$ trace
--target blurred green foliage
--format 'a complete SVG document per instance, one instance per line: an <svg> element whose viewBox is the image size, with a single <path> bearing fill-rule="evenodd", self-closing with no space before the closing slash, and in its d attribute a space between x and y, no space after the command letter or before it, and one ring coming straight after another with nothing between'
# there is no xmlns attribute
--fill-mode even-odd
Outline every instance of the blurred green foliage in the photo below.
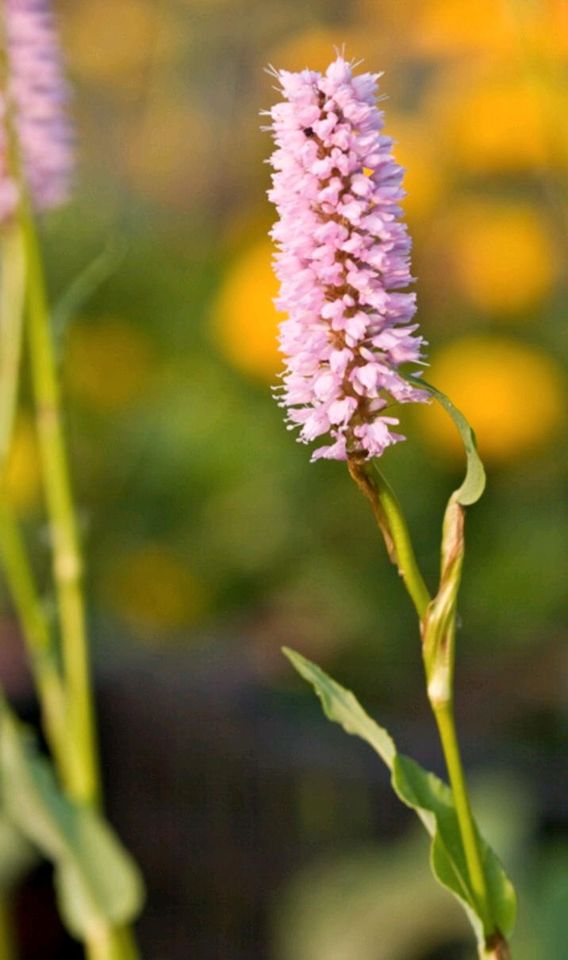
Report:
<svg viewBox="0 0 568 960"><path fill-rule="evenodd" d="M275 99L263 64L323 66L336 42L374 69L386 69L387 131L397 134L408 169L408 211L413 231L421 324L432 345L430 378L462 405L476 428L489 470L489 492L470 518L463 602L463 650L515 651L520 643L538 645L558 632L567 607L563 585L566 454L557 447L565 425L565 234L559 230L566 209L566 131L549 117L568 75L568 45L549 32L563 15L562 4L506 2L487 31L482 14L456 2L398 5L392 2L304 7L300 4L128 0L110 12L104 1L61 3L80 132L81 169L74 204L47 225L46 244L55 295L110 243L126 244L126 253L65 333L62 360L73 435L76 484L84 517L92 602L99 619L150 643L180 643L195 635L233 630L258 653L288 639L324 660L341 657L349 678L395 700L414 687L420 676L412 618L359 498L338 464L308 465L307 451L295 446L269 393L278 371L269 244L263 239L271 215L263 196L269 140L258 128L258 110ZM436 577L439 524L443 502L461 468L457 440L440 412L403 413L410 442L388 454L384 466L404 501L429 579ZM527 115L522 149L505 136L519 96L540 107ZM37 509L37 489L30 480L22 510Z"/></svg>
<svg viewBox="0 0 568 960"><path fill-rule="evenodd" d="M543 728L551 745L558 734L566 630L568 545L566 414L568 161L568 17L564 0L469 2L465 0L358 0L354 3L255 0L61 0L59 6L74 86L80 162L74 202L43 226L53 300L108 246L125 252L61 336L61 359L75 480L87 558L88 589L99 655L115 655L124 643L169 647L230 640L267 676L293 683L278 651L287 642L330 668L348 685L412 719L425 710L415 618L371 522L366 505L339 463L309 464L308 450L295 444L269 391L278 373L267 229L273 216L267 204L269 137L259 131L258 112L276 99L263 66L323 68L341 43L370 70L385 70L386 130L398 140L397 154L408 169L408 215L414 242L420 322L432 349L429 379L452 397L476 427L489 475L488 491L469 517L459 643L465 724L527 737L535 717L553 717ZM403 501L429 583L436 580L440 524L445 500L463 472L456 435L433 411L402 411L408 442L386 455L383 468ZM38 570L46 565L33 426L21 416L11 468L11 494L33 540ZM559 861L542 860L546 907L561 925ZM404 850L397 861L401 872L415 857Z"/></svg>

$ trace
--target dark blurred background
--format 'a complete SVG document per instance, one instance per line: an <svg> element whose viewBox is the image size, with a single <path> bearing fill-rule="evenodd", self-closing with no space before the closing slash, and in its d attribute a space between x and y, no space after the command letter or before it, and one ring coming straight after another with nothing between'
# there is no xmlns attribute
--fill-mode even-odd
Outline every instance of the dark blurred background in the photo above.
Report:
<svg viewBox="0 0 568 960"><path fill-rule="evenodd" d="M566 393L568 241L568 4L563 0L318 0L67 0L59 5L79 133L79 170L74 201L43 225L59 341L77 500L82 524L109 813L147 875L148 903L139 931L146 960L464 960L474 955L460 911L428 875L424 841L408 812L396 805L378 759L324 721L311 694L295 679L279 651L284 642L314 658L357 693L409 752L441 773L443 769L425 699L415 619L362 500L340 463L309 464L308 450L294 443L269 392L279 368L268 229L275 215L267 203L269 136L259 130L259 112L277 98L264 66L325 69L337 45L383 76L387 130L396 140L396 156L408 168L406 210L413 238L420 322L431 345L429 379L450 395L476 428L489 475L488 492L468 517L458 674L460 729L482 820L519 887L522 902L514 960L563 960L568 936L568 772L566 763L567 501ZM463 468L459 439L442 413L430 408L403 412L408 442L388 452L383 465L403 501L429 583L435 585L442 509ZM48 556L32 418L22 413L10 470L11 493L48 586ZM40 865L17 894L22 960L75 955L61 933L51 904L49 871ZM36 712L12 613L3 588L1 673L25 716Z"/></svg>

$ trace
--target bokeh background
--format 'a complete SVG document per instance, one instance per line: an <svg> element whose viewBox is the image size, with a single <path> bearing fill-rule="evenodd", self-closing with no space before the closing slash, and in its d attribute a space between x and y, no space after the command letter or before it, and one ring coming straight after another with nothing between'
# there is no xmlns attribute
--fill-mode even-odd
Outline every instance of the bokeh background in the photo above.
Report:
<svg viewBox="0 0 568 960"><path fill-rule="evenodd" d="M566 423L568 236L568 2L558 0L199 0L61 0L59 12L74 93L80 165L74 201L43 224L87 568L87 581L110 815L144 868L150 895L140 934L147 960L466 960L473 952L459 910L428 876L423 837L391 797L385 774L366 749L325 724L309 691L296 681L279 651L284 642L312 657L358 693L411 753L441 773L441 762L424 695L417 632L410 604L387 561L365 504L339 463L309 464L306 449L294 443L270 394L279 369L267 201L269 136L260 131L259 112L277 97L264 66L323 69L341 44L368 69L384 71L387 126L404 167L421 325L431 345L429 379L450 395L475 426L489 477L487 494L470 513L459 644L459 712L465 752L482 818L520 888L521 906L515 960L562 960L568 935L568 809L566 745L568 515ZM428 580L435 584L442 510L464 467L457 433L440 411L430 408L403 412L408 442L388 452L383 465L403 501ZM24 411L18 423L9 485L47 585L48 560L33 423ZM19 892L22 958L74 955L52 912L49 871L40 865ZM2 588L2 670L24 713L35 715L12 613ZM34 909L45 922L29 924Z"/></svg>

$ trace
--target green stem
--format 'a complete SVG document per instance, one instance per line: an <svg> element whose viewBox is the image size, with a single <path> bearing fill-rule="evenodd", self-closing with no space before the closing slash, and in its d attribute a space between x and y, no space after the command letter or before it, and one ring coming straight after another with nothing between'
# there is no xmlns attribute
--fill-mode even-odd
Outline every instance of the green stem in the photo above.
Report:
<svg viewBox="0 0 568 960"><path fill-rule="evenodd" d="M30 569L17 526L8 511L0 519L7 570L16 604L22 619L39 693L46 715L46 726L53 740L54 755L67 793L75 801L92 806L100 806L101 796L93 701L87 642L79 540L69 477L53 342L41 254L23 172L19 145L9 99L6 116L8 167L18 180L21 193L17 228L24 258L23 272L26 282L26 303L32 380L35 397L37 430L52 544L53 572L57 596L64 672L63 683L55 659L47 660L48 639L40 616ZM89 960L137 960L138 954L133 935L129 928L104 926L87 934L85 948ZM7 452L17 393L19 365L19 342L15 340L8 353L8 390L12 403L0 423L2 434L2 451ZM5 42L0 44L0 74L6 83ZM0 14L0 40L4 41L4 22ZM19 336L14 317L12 335ZM13 297L0 304L15 302ZM0 462L0 476L5 465Z"/></svg>
<svg viewBox="0 0 568 960"><path fill-rule="evenodd" d="M0 332L0 465L3 470L6 465L11 444L18 392L26 279L26 268L22 232L17 223L7 229L1 240Z"/></svg>
<svg viewBox="0 0 568 960"><path fill-rule="evenodd" d="M479 960L512 960L512 956L509 945L505 938L501 934L497 934L489 939L487 943L479 947Z"/></svg>
<svg viewBox="0 0 568 960"><path fill-rule="evenodd" d="M129 928L110 928L106 927L92 933L86 945L86 955L89 960L137 960L138 954L133 936Z"/></svg>
<svg viewBox="0 0 568 960"><path fill-rule="evenodd" d="M445 624L446 636L452 643L452 660L447 678L448 694L441 702L431 697L430 702L437 724L453 796L467 868L480 916L486 929L491 929L492 920L489 896L478 834L473 818L455 725L452 697L453 675L453 642L455 605L451 614L452 621ZM376 479L370 477L364 465L355 460L348 462L349 472L370 503L374 515L385 542L390 559L396 565L417 612L424 632L427 615L431 610L432 600L417 563L408 528L396 495L382 474L375 469ZM510 960L510 951L506 941L496 932L480 950L480 960ZM454 573L459 579L461 564Z"/></svg>
<svg viewBox="0 0 568 960"><path fill-rule="evenodd" d="M453 704L449 702L432 705L439 732L454 800L467 867L480 915L487 930L491 925L491 915L487 885L479 841L479 836L473 818L454 721Z"/></svg>
<svg viewBox="0 0 568 960"><path fill-rule="evenodd" d="M100 798L92 697L83 600L81 586L81 561L62 426L59 392L42 263L34 222L24 201L21 217L28 269L28 327L30 346L32 379L35 396L38 437L53 550L53 569L57 595L61 631L69 730L74 740L78 762L68 771L71 775L66 784L70 795L77 801L98 805Z"/></svg>
<svg viewBox="0 0 568 960"><path fill-rule="evenodd" d="M22 629L29 656L31 668L42 708L47 739L65 780L70 777L67 770L70 755L66 723L65 694L61 680L52 639L49 629L33 579L23 540L15 518L5 496L0 490L0 553L7 583Z"/></svg>
<svg viewBox="0 0 568 960"><path fill-rule="evenodd" d="M17 220L7 228L1 239L0 332L0 556L8 587L21 625L42 710L46 736L61 769L66 772L71 755L66 734L65 717L65 697L53 641L36 587L25 545L5 484L18 398L27 269L23 231Z"/></svg>
<svg viewBox="0 0 568 960"><path fill-rule="evenodd" d="M378 478L377 487L379 501L387 520L395 547L398 567L404 583L420 619L424 617L428 606L431 600L430 594L418 566L409 531L399 502L392 488L384 476L376 468L375 472Z"/></svg>
<svg viewBox="0 0 568 960"><path fill-rule="evenodd" d="M349 472L363 494L369 500L373 514L384 540L390 560L396 565L420 619L424 617L431 598L417 563L408 528L399 503L394 492L383 475L375 468L375 476L371 477L364 463L353 458L348 461Z"/></svg>
<svg viewBox="0 0 568 960"><path fill-rule="evenodd" d="M28 203L24 197L20 213L28 271L27 308L32 380L35 397L38 438L52 543L53 571L58 603L61 637L70 761L61 770L68 795L77 802L97 807L101 804L100 781L82 583L82 573L78 534L70 483L63 429L58 381L42 261L35 226ZM130 929L105 926L87 935L85 947L89 960L137 960L137 949Z"/></svg>

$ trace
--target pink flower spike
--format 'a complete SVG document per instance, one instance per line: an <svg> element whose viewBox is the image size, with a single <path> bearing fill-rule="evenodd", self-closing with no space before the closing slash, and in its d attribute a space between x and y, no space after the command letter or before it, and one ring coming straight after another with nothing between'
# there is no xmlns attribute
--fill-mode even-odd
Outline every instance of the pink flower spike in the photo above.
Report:
<svg viewBox="0 0 568 960"><path fill-rule="evenodd" d="M25 182L33 207L39 211L59 205L68 198L73 168L73 135L66 111L68 92L61 61L54 19L49 0L3 0L0 13L1 27L0 34L4 42L3 58L4 62L3 87L0 91L0 222L12 217L19 201L19 192L9 156L10 134L6 123L10 118Z"/></svg>
<svg viewBox="0 0 568 960"><path fill-rule="evenodd" d="M383 113L377 108L377 74L364 73L353 77L353 66L339 55L324 74L306 70L298 73L276 71L285 100L271 108L272 130L276 146L271 161L274 171L269 196L281 217L271 232L277 246L274 267L281 286L276 306L290 317L280 326L280 345L286 360L278 402L288 410L288 422L300 428L298 439L305 443L327 434L333 442L316 449L311 459L374 458L405 437L391 430L399 421L382 413L394 403L427 402L427 393L410 385L397 369L404 363L423 364L421 338L412 322L416 309L414 293L405 290L413 280L410 273L410 239L398 204L404 193L401 186L404 172L391 155L392 141L383 134Z"/></svg>

